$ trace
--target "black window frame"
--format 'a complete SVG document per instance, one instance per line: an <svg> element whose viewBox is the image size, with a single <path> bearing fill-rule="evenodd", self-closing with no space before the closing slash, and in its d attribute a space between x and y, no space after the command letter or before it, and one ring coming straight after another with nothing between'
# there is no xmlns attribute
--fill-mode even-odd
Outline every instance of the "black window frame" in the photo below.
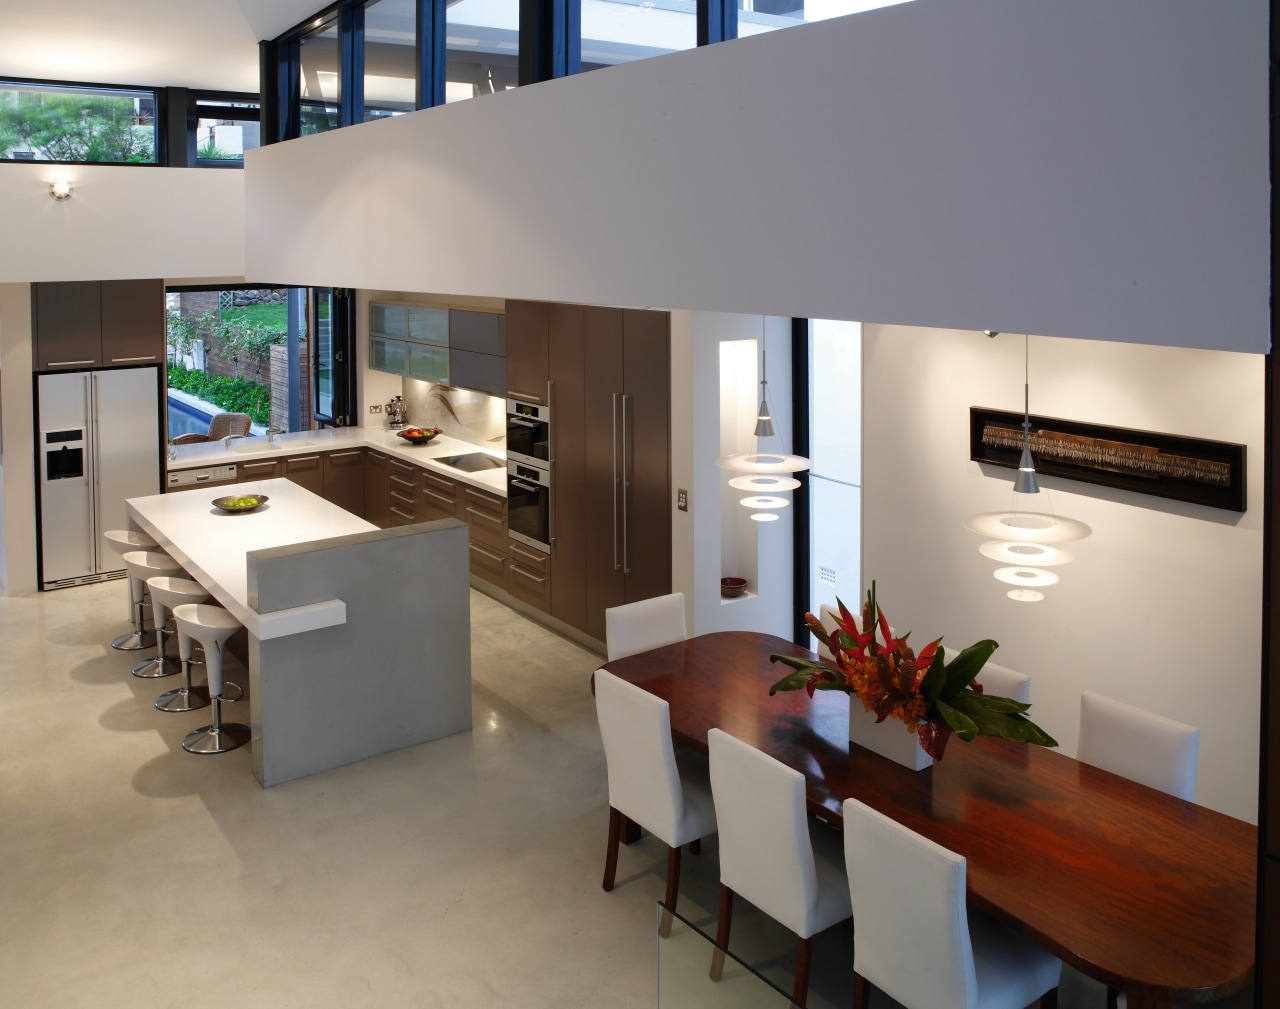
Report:
<svg viewBox="0 0 1280 1009"><path fill-rule="evenodd" d="M201 112L214 112L218 118L242 122L259 122L261 143L261 96L257 93L246 93L226 91L191 90L186 93L186 118L188 136L189 166L204 168L227 169L243 169L243 155L238 159L206 159L198 157L197 136L198 123L201 118L214 118ZM250 108L230 103L251 103L254 107Z"/></svg>
<svg viewBox="0 0 1280 1009"><path fill-rule="evenodd" d="M168 136L166 125L166 114L167 106L165 88L151 85L136 85L110 84L13 76L0 76L0 85L30 85L34 87L49 87L68 91L141 92L149 93L153 96L154 110L154 160L150 162L57 160L20 159L0 157L0 164L19 164L115 166L135 168L147 168L164 167L167 163L166 155Z"/></svg>

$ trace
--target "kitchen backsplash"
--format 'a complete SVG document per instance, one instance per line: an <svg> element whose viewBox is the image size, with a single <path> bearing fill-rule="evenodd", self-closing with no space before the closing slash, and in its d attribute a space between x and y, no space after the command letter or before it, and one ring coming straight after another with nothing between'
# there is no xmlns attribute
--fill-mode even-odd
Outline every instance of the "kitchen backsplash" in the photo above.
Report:
<svg viewBox="0 0 1280 1009"><path fill-rule="evenodd" d="M406 378L403 382L405 400L410 424L423 427L438 426L443 434L490 448L503 449L505 442L505 402L498 398L484 394Z"/></svg>

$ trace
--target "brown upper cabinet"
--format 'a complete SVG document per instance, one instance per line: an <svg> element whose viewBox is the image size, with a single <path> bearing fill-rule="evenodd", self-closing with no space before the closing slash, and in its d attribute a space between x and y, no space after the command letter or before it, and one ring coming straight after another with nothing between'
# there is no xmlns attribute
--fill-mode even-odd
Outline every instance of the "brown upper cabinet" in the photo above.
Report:
<svg viewBox="0 0 1280 1009"><path fill-rule="evenodd" d="M507 300L506 304L505 331L506 349L506 392L509 397L546 405L549 375L548 366L548 331L549 303Z"/></svg>
<svg viewBox="0 0 1280 1009"><path fill-rule="evenodd" d="M163 363L165 354L163 281L159 280L129 280L123 281L53 282L32 284L33 360L37 371L152 364Z"/></svg>

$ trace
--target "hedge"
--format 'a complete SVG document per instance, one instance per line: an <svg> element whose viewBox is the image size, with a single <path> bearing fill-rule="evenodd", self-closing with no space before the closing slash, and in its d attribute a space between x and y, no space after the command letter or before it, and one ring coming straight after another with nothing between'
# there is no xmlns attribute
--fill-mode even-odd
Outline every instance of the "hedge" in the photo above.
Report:
<svg viewBox="0 0 1280 1009"><path fill-rule="evenodd" d="M270 420L270 384L254 384L246 380L222 376L210 376L203 371L191 370L171 364L168 369L168 387L183 391L214 404L227 412L248 413L255 424L268 425Z"/></svg>

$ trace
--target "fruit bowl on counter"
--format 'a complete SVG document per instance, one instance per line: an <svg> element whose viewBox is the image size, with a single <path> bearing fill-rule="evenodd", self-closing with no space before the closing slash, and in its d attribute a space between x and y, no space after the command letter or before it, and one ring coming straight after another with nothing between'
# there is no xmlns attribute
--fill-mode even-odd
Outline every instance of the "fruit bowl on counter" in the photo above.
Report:
<svg viewBox="0 0 1280 1009"><path fill-rule="evenodd" d="M436 427L429 428L409 427L396 432L398 437L405 440L414 445L420 445L427 444L440 433L440 429Z"/></svg>
<svg viewBox="0 0 1280 1009"><path fill-rule="evenodd" d="M213 500L213 506L226 513L242 513L254 511L269 501L269 496L264 494L249 494L251 495L229 496L220 497Z"/></svg>

